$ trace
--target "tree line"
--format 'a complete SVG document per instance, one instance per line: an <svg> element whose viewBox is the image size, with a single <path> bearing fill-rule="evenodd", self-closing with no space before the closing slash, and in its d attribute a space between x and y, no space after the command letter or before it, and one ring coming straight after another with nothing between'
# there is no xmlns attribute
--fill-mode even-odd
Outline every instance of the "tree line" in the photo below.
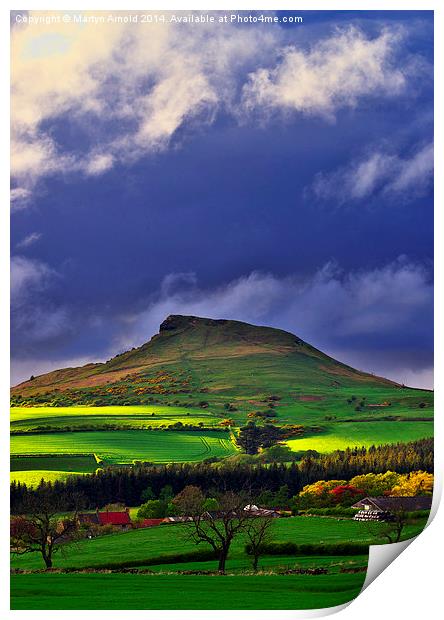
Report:
<svg viewBox="0 0 444 620"><path fill-rule="evenodd" d="M11 483L11 510L13 514L20 514L22 507L30 498L49 495L70 497L80 494L84 497L88 508L95 508L117 501L133 506L142 504L144 491L149 487L153 490L154 496L158 498L164 486L170 486L175 496L188 485L194 485L206 490L209 494L229 491L238 492L247 487L259 495L263 490L276 491L286 484L290 497L296 495L307 485L320 480L342 479L349 480L355 476L370 473L383 473L389 470L401 474L420 470L433 474L433 439L425 439L412 442L348 449L317 457L306 456L298 463L244 464L227 460L215 463L176 463L164 465L138 465L131 468L112 468L100 470L93 474L69 478L65 481L43 482L35 489L28 488L25 484L17 482ZM71 510L73 506L67 505L64 509Z"/></svg>

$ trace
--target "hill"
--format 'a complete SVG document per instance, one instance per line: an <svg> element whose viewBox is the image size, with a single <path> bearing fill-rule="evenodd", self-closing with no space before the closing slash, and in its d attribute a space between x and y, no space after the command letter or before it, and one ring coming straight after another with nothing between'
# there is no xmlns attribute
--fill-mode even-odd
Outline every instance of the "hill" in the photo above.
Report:
<svg viewBox="0 0 444 620"><path fill-rule="evenodd" d="M160 326L159 332L143 345L118 355L104 363L88 364L82 367L61 369L44 374L22 383L12 388L12 395L23 397L75 389L92 390L103 387L122 387L126 383L135 383L139 387L153 388L153 393L159 393L155 386L162 382L166 393L180 393L194 388L211 392L237 392L289 389L301 386L345 386L364 385L400 387L391 381L359 371L330 357L291 333L279 329L257 326L233 320L217 320L192 316L170 315ZM167 373L167 381L155 381L163 373Z"/></svg>
<svg viewBox="0 0 444 620"><path fill-rule="evenodd" d="M281 429L289 447L296 452L315 450L322 453L354 446L369 446L424 438L433 436L433 393L403 387L386 379L361 372L328 356L293 334L278 329L256 326L236 321L173 315L166 319L149 342L102 363L58 370L36 377L12 388L11 429L12 478L32 485L41 480L65 479L70 473L81 474L99 467L131 466L137 462L195 462L209 459L242 458L236 438L241 427L253 419L259 426L269 422Z"/></svg>

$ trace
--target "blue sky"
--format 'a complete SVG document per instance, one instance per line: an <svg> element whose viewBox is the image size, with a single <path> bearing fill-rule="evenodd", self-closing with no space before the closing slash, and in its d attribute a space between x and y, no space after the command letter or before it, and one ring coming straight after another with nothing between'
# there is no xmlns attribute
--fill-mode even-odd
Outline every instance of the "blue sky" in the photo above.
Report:
<svg viewBox="0 0 444 620"><path fill-rule="evenodd" d="M101 360L149 340L169 312L243 320L287 329L344 362L413 385L431 387L433 356L433 69L433 17L431 12L358 12L300 12L305 22L291 26L282 23L262 25L90 24L31 24L12 16L12 382L58 367Z"/></svg>

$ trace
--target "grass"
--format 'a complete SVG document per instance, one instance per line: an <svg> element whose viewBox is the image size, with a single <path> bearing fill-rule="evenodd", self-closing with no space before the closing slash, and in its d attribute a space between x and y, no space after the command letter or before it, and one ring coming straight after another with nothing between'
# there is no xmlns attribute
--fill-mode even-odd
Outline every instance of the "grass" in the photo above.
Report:
<svg viewBox="0 0 444 620"><path fill-rule="evenodd" d="M210 413L205 413L195 408L149 405L147 406L115 406L93 407L82 406L64 407L15 407L11 408L10 422L12 431L27 431L35 429L41 426L50 426L57 429L74 428L87 425L101 427L105 424L138 428L166 426L179 422L196 425L201 424L205 426L216 425L220 420Z"/></svg>
<svg viewBox="0 0 444 620"><path fill-rule="evenodd" d="M350 601L358 595L365 577L365 573L311 576L307 575L273 575L208 577L179 575L93 574L14 575L11 579L11 609L209 609L305 609L331 607Z"/></svg>
<svg viewBox="0 0 444 620"><path fill-rule="evenodd" d="M234 540L228 560L226 576L180 575L177 571L191 570L214 571L217 564L216 560L148 566L154 574L97 574L20 574L11 576L11 609L305 609L331 607L351 600L358 595L366 575L365 571L354 573L340 573L343 568L363 568L367 566L368 555L330 557L306 556L263 556L260 560L260 574L251 575L251 559L244 552L245 541L239 538ZM185 537L186 525L166 525L153 528L135 530L80 541L64 555L56 555L54 566L81 569L118 561L138 561L171 553L193 550L196 546ZM273 527L274 540L282 541L330 543L351 541L376 542L366 523L349 520L314 517L296 517L274 520ZM29 569L42 568L42 560L34 554L13 558L12 566ZM326 568L329 574L319 575L285 575L276 573L295 568ZM423 527L425 520L408 526L405 531L406 538L416 535Z"/></svg>
<svg viewBox="0 0 444 620"><path fill-rule="evenodd" d="M11 436L11 455L20 455L94 453L104 460L106 464L130 463L134 460L140 460L156 462L169 462L198 461L211 456L227 456L234 453L235 449L229 439L228 433L221 431L211 431L207 432L143 431L129 430L131 431L111 431L68 433L54 433Z"/></svg>
<svg viewBox="0 0 444 620"><path fill-rule="evenodd" d="M35 470L78 472L89 473L95 471L98 467L97 461L92 454L84 455L68 455L64 455L26 456L12 456L10 468L12 472L18 471Z"/></svg>
<svg viewBox="0 0 444 620"><path fill-rule="evenodd" d="M69 476L78 475L82 476L85 472L78 472L72 471L72 472L48 470L31 470L27 471L16 471L10 473L10 482L15 482L25 484L29 487L37 487L40 483L42 479L47 482L53 483L56 481L66 481Z"/></svg>
<svg viewBox="0 0 444 620"><path fill-rule="evenodd" d="M325 426L324 432L310 436L286 441L294 451L312 449L324 453L349 447L362 446L369 447L373 445L389 444L401 441L406 442L433 436L433 422L383 422L360 422L329 424Z"/></svg>
<svg viewBox="0 0 444 620"><path fill-rule="evenodd" d="M133 560L137 561L170 553L192 551L196 546L186 538L186 525L162 525L154 528L139 529L80 541L64 555L55 555L54 566L62 568L70 567L79 568L98 566L110 562ZM333 518L311 517L280 518L273 522L273 539L280 542L291 541L297 543L319 543L352 542L373 543L377 542L374 536L374 525L371 532L367 523L350 520L340 520ZM13 567L32 569L42 568L42 559L36 553L12 558ZM228 565L229 570L233 561L249 562L244 551L245 540L236 538L231 548ZM422 520L415 524L408 525L405 530L405 539L420 533L426 520Z"/></svg>

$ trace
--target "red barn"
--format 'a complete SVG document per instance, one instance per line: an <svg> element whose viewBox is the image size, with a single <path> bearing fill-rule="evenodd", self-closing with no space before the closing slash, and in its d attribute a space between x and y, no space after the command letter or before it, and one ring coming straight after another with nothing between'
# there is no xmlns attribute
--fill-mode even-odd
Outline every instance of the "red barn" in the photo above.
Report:
<svg viewBox="0 0 444 620"><path fill-rule="evenodd" d="M119 527L123 529L127 529L132 526L132 522L129 513L128 508L126 511L120 512L112 512L108 511L104 512L98 512L97 514L100 525L111 525Z"/></svg>

